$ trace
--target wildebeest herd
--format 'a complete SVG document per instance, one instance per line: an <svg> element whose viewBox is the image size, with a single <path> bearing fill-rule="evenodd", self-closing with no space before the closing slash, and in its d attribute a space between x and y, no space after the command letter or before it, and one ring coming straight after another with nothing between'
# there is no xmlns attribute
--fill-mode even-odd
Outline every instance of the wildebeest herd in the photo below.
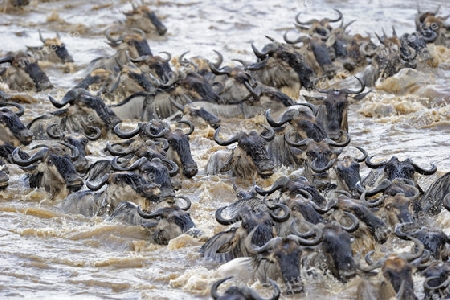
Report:
<svg viewBox="0 0 450 300"><path fill-rule="evenodd" d="M413 272L424 277L424 299L450 298L450 237L441 229L428 226L428 220L441 213L442 208L450 210L450 173L440 176L424 191L417 182L417 177L436 174L439 165L420 166L411 159L400 160L394 156L385 161L377 161L362 147L357 147L360 156L339 156L352 143L347 116L351 101L361 101L378 82L391 77L404 67L417 69L434 64L428 47L450 47L449 27L445 23L447 17L437 11L417 11L414 30L399 37L393 27L391 35L351 35L347 30L354 21L345 23L339 9L335 18L313 19L299 13L294 20L300 36L294 39L285 34L283 43L267 36L268 43L260 49L252 43L253 60L225 64L221 53L216 51L217 61L210 61L201 57L187 58L187 52L175 59L168 51L162 56L154 55L147 40L147 34L165 35L167 29L155 13L144 5L125 13L126 22L105 30L107 43L116 51L113 56L96 58L85 69L84 77L60 99L48 97L55 110L35 118L26 125L20 119L26 112L20 103L15 102L14 91L40 92L53 89L52 83L39 65L40 60L57 64L76 63L59 35L54 38L45 38L39 33L43 46L7 53L0 58L0 77L10 90L0 93L0 189L8 189L8 165L16 164L24 171L25 184L31 188L42 188L62 212L90 217L98 217L132 226L143 226L148 232L150 241L163 246L184 233L206 241L200 248L200 256L223 265L227 277L211 285L211 296L215 299L263 299L248 287L230 287L221 296L217 289L230 276L244 273L232 261L241 260L252 279L271 285L275 291L270 299L279 299L281 292L290 295L304 292L305 279L301 274L325 274L345 283L359 276L356 299L416 299ZM183 183L194 180L198 173L211 176L220 175L237 181L235 203L216 208L215 218L218 224L231 227L206 238L188 213L193 201L183 195ZM201 171L191 152L191 136L195 129L206 127L215 129L211 137L220 149L210 155L205 169ZM395 240L408 240L411 249L401 253L377 253L377 260L373 259L375 246ZM336 89L319 87L340 73L354 75L357 87ZM257 119L253 130L226 130L221 122L230 119ZM106 141L103 151L113 158L93 161L86 158L94 141ZM255 179L272 177L281 170L290 170L267 187L258 186ZM363 164L373 170L362 179L360 169ZM314 96L299 95L302 89L317 92ZM12 6L28 5L28 1L9 1ZM126 129L125 122L135 124L134 129Z"/></svg>

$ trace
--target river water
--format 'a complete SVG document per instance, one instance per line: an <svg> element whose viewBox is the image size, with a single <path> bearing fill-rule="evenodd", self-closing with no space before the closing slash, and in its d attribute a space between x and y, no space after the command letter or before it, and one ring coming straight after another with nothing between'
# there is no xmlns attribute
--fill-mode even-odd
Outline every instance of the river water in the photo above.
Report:
<svg viewBox="0 0 450 300"><path fill-rule="evenodd" d="M200 239L184 235L174 240L167 247L150 244L143 228L108 223L96 218L91 219L63 214L43 191L29 189L24 186L22 169L10 164L10 181L8 189L0 193L0 298L11 299L35 298L43 299L207 299L212 283L221 277L216 264L206 261L199 256L198 251L206 238L224 229L214 221L214 211L235 198L231 179L225 176L205 176L203 170L208 158L218 148L212 138L212 128L198 128L191 138L191 146L200 171L193 179L184 181L181 193L192 200L191 216L203 234ZM165 37L148 36L153 53L168 51L175 57L188 50L188 56L202 56L215 60L214 48L224 54L225 64L236 58L254 60L251 47L252 41L259 49L267 43L266 34L281 42L286 31L295 32L293 21L299 11L305 19L336 16L333 7L343 11L345 21L358 20L350 27L351 33L382 32L382 27L389 33L394 24L398 34L413 31L416 2L401 0L338 1L334 0L258 1L197 1L193 0L146 2L162 19L169 31ZM437 164L439 173L427 179L419 178L424 187L439 176L450 170L450 105L450 53L436 49L440 56L437 67L425 69L418 74L425 76L432 86L429 90L405 88L399 93L388 83L349 107L349 126L352 139L350 146L362 146L378 159L387 159L394 155L402 159L410 158L425 168L432 162ZM50 94L60 97L81 78L80 72L93 58L114 53L105 42L104 31L107 26L124 19L122 12L132 7L124 1L55 1L34 1L21 12L0 13L0 35L5 42L0 49L0 54L39 45L38 28L46 38L59 32L74 60L74 72L66 73L61 68L49 66L46 71L55 87ZM313 298L328 299L353 299L355 283L342 284L326 276L318 278L304 278L306 292L302 295L282 296L283 299ZM25 104L25 123L42 113L54 109L47 100L48 91L32 95L35 103ZM450 4L446 0L433 1L427 0L420 3L421 10L434 10L439 3L443 15L450 14ZM89 145L92 162L105 155L102 151L106 141L102 140ZM450 214L445 211L436 217L436 224L450 234ZM252 128L253 121L231 120L222 126ZM260 186L267 187L279 176L292 170L279 170L269 179L256 181ZM269 290L258 283L249 282L261 294L269 295ZM418 296L422 293L420 277L415 276L415 284ZM239 187L248 188L252 182L238 182Z"/></svg>

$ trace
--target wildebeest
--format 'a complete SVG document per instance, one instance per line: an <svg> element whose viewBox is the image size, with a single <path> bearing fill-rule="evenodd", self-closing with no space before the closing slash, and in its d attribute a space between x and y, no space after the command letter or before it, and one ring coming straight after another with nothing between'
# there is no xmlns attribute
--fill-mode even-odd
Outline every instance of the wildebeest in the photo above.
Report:
<svg viewBox="0 0 450 300"><path fill-rule="evenodd" d="M249 234L245 241L246 247L251 254L251 258L254 271L254 277L264 282L268 282L269 279L275 279L282 278L286 288L286 294L294 294L304 292L304 285L301 276L302 246L311 246L318 245L323 238L321 230L315 230L314 239L311 240L303 238L295 234L291 234L286 237L274 237L261 246L257 246L253 244L252 239L256 229L255 227Z"/></svg>
<svg viewBox="0 0 450 300"><path fill-rule="evenodd" d="M447 201L449 201L450 190L450 186L449 182L450 178L450 172L448 172L440 177L434 182L430 186L424 194L416 203L414 207L414 212L424 212L431 215L435 215L441 212L442 205L446 206L445 200L447 197ZM447 205L447 209L450 210L450 202L448 202Z"/></svg>
<svg viewBox="0 0 450 300"><path fill-rule="evenodd" d="M359 254L356 260L358 268L366 272L372 271L380 267L385 280L390 283L396 294L398 299L418 299L414 293L414 284L412 276L412 270L413 264L409 262L422 256L424 249L424 244L417 239L412 237L407 238L415 243L416 247L415 253L392 254L384 256L384 257L368 266L361 266L359 262Z"/></svg>
<svg viewBox="0 0 450 300"><path fill-rule="evenodd" d="M0 69L0 75L6 83L10 89L20 91L33 91L38 92L52 88L53 86L50 82L48 77L44 71L39 66L34 58L30 54L20 51L0 58L0 65L7 63L10 65Z"/></svg>
<svg viewBox="0 0 450 300"><path fill-rule="evenodd" d="M216 143L222 146L226 146L237 142L236 148L230 153L226 154L226 161L222 161L220 156L224 152L217 152L211 156L208 162L206 173L212 175L222 172L227 172L231 170L233 175L245 179L255 178L258 175L264 178L271 176L274 172L274 165L267 152L266 147L267 141L273 139L274 135L274 131L269 127L264 125L269 132L267 135L259 134L253 130L248 133L241 131L235 134L227 140L223 140L219 137L220 127L216 129L214 136Z"/></svg>
<svg viewBox="0 0 450 300"><path fill-rule="evenodd" d="M337 163L335 168L338 179L337 184L337 189L346 191L350 192L353 196L358 197L360 196L358 190L357 183L361 181L360 170L360 165L367 157L367 152L361 147L355 147L363 153L363 156L359 158L350 156L349 155L345 156L340 160Z"/></svg>
<svg viewBox="0 0 450 300"><path fill-rule="evenodd" d="M81 214L87 217L110 215L122 201L130 201L147 209L149 208L160 200L159 195L160 191L158 185L148 181L138 174L131 172L111 172L102 176L101 179L93 182L86 180L86 186L90 189L71 194L62 201L61 205L61 209L67 213ZM102 191L98 192L104 185L108 186Z"/></svg>
<svg viewBox="0 0 450 300"><path fill-rule="evenodd" d="M28 126L34 137L38 139L48 139L47 130L48 126L57 123L59 130L72 133L75 132L88 135L96 128L101 129L101 137L106 137L109 131L113 129L115 125L121 121L116 115L103 101L100 97L93 96L87 91L83 89L73 89L68 91L60 102L49 96L50 102L57 108L62 108L68 104L68 108L62 109L39 117L33 120Z"/></svg>
<svg viewBox="0 0 450 300"><path fill-rule="evenodd" d="M225 282L227 280L232 278L231 276L226 278L218 280L212 285L211 290L211 297L215 300L232 300L230 299L237 300L265 300L263 298L250 288L246 287L240 287L234 286L230 287L225 291L223 295L219 295L217 290L221 283ZM275 300L279 299L281 292L277 284L273 280L269 279L270 283L274 289L274 292L270 300Z"/></svg>
<svg viewBox="0 0 450 300"><path fill-rule="evenodd" d="M24 108L19 104L12 102L0 102L0 131L1 141L8 143L14 146L27 145L31 142L33 137L32 135L25 126L20 120L20 116L22 116L24 112ZM16 107L20 110L16 112L6 107Z"/></svg>
<svg viewBox="0 0 450 300"><path fill-rule="evenodd" d="M334 9L338 14L338 18L334 19L324 18L321 20L313 19L306 21L302 21L300 18L300 13L297 14L295 19L296 23L293 24L301 31L305 31L311 36L318 36L323 40L327 40L331 34L332 28L330 23L334 23L339 21L343 19L343 15L338 9Z"/></svg>
<svg viewBox="0 0 450 300"><path fill-rule="evenodd" d="M450 272L450 262L434 261L421 273L424 275L425 279L424 283L425 299L447 298L450 294L450 278L449 280Z"/></svg>
<svg viewBox="0 0 450 300"><path fill-rule="evenodd" d="M289 45L285 45L275 42L271 39L272 42L267 45L260 51L252 44L253 51L255 54L261 61L257 66L253 66L250 70L252 75L257 81L261 82L265 85L272 86L279 89L293 99L297 99L301 86L308 90L313 87L313 79L315 75L314 71L306 64L302 55Z"/></svg>
<svg viewBox="0 0 450 300"><path fill-rule="evenodd" d="M65 45L61 40L59 33L55 38L49 38L45 39L42 35L39 29L39 36L40 40L43 44L42 46L32 47L27 45L27 50L32 54L33 58L37 61L48 61L56 63L61 63L63 64L67 62L73 62L73 57L69 53Z"/></svg>
<svg viewBox="0 0 450 300"><path fill-rule="evenodd" d="M98 128L92 128L94 132L92 135L83 135L78 133L74 133L56 132L55 128L57 124L52 124L47 128L47 132L48 136L54 139L60 139L63 143L67 143L77 148L79 154L77 160L74 161L74 165L78 173L85 173L89 169L90 165L89 161L86 159L86 155L90 154L89 149L86 148L89 140L93 141L98 139L101 134L101 130Z"/></svg>
<svg viewBox="0 0 450 300"><path fill-rule="evenodd" d="M285 136L285 139L288 144L295 147L301 147L303 152L302 155L304 170L304 175L311 184L315 185L317 189L322 190L330 188L334 183L330 180L335 180L334 175L329 173L329 171L335 164L339 155L342 151L342 147L346 146L350 143L351 139L348 134L344 134L345 138L345 141L339 143L327 138L319 142L317 142L310 138L306 138L298 142L295 142L290 139L288 132ZM331 147L336 147L339 149L334 149Z"/></svg>
<svg viewBox="0 0 450 300"><path fill-rule="evenodd" d="M378 46L372 59L372 63L375 73L374 80L380 79L383 80L392 76L401 69L407 67L413 67L414 65L413 60L417 57L417 52L407 44L402 45L401 40L397 37L394 28L392 37L388 37L384 31L382 37L376 35L382 45ZM375 81L370 84L375 85Z"/></svg>
<svg viewBox="0 0 450 300"><path fill-rule="evenodd" d="M190 206L190 201L187 206L183 208L175 205L168 207L161 208L153 212L145 212L141 210L140 205L137 209L139 216L147 220L143 225L147 231L148 230L153 242L162 245L167 245L171 239L175 238L182 234L187 232L196 226L187 211Z"/></svg>
<svg viewBox="0 0 450 300"><path fill-rule="evenodd" d="M398 237L404 239L408 239L408 237L412 237L416 238L421 241L424 245L425 249L429 251L432 256L436 259L440 260L445 261L450 257L450 247L445 244L450 243L450 237L441 230L437 228L430 229L425 226L418 226L414 222L408 221L404 222L400 223L395 227L395 232Z"/></svg>
<svg viewBox="0 0 450 300"><path fill-rule="evenodd" d="M250 232L253 232L251 243L259 246L263 245L276 235L275 226L275 222L285 222L289 217L289 208L283 204L277 204L273 206L266 206L262 199L259 198L260 206L252 207L246 203L254 199L246 199L233 205L222 207L216 210L216 221L223 225L231 225L241 220L241 225L238 227L233 227L217 234L212 237L201 247L200 252L202 256L219 262L226 262L238 257L247 257L252 256L247 243L245 242L248 237ZM226 218L221 214L225 210L233 210L237 205L237 211L233 213L231 218ZM275 211L277 209L282 209L284 213L282 216L278 216Z"/></svg>
<svg viewBox="0 0 450 300"><path fill-rule="evenodd" d="M327 203L327 201L319 192L305 177L301 176L293 176L289 177L285 176L281 176L281 177L274 181L271 187L265 190L258 186L255 186L255 191L259 194L264 196L269 195L280 189L281 193L288 193L291 198L295 198L298 194L302 194L304 190L309 195L311 196L311 201L315 203L320 209L324 208ZM307 220L315 224L317 223L313 221Z"/></svg>
<svg viewBox="0 0 450 300"><path fill-rule="evenodd" d="M28 159L21 158L19 154L20 148L18 147L12 152L12 159L14 163L31 171L27 178L29 183L30 188L39 188L43 187L51 196L52 199L66 197L69 193L77 191L81 189L84 183L82 179L76 171L72 161L76 160L78 156L78 150L74 147L72 148L73 152L71 156L68 155L59 147L55 145L50 147L46 146L42 147L39 151L35 153Z"/></svg>
<svg viewBox="0 0 450 300"><path fill-rule="evenodd" d="M379 174L382 176L374 176L378 178L371 178L370 181L375 181L368 183L369 176L363 181L363 185L367 183L372 186L377 186L382 180L386 179L391 181L397 178L401 178L406 179L412 181L414 185L416 181L415 175L418 173L424 175L430 175L434 174L437 170L436 165L432 164L430 168L426 169L421 167L415 163L409 158L401 162L395 155L388 160L383 161L378 163L372 162L372 156L368 156L365 161L366 165L370 168L375 169L379 168L383 168L383 174Z"/></svg>
<svg viewBox="0 0 450 300"><path fill-rule="evenodd" d="M318 110L316 116L319 124L323 127L326 132L328 137L334 140L338 140L341 136L342 132L349 132L348 122L347 118L349 101L347 97L351 94L356 94L355 98L361 99L371 91L364 93L365 85L361 79L356 77L361 85L360 89L356 91L345 89L331 89L323 90L316 87L314 88L319 92L328 95L324 98L321 98L323 104L318 105Z"/></svg>
<svg viewBox="0 0 450 300"><path fill-rule="evenodd" d="M165 35L167 31L166 27L151 9L144 5L138 6L133 5L132 10L124 12L126 19L125 23L128 28L141 28L144 32L149 33L156 30L159 36Z"/></svg>

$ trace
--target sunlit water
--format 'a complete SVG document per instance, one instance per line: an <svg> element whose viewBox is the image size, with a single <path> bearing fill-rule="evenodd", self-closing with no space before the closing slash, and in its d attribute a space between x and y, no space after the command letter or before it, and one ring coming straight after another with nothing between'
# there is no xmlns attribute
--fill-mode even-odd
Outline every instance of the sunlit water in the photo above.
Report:
<svg viewBox="0 0 450 300"><path fill-rule="evenodd" d="M139 227L129 227L62 213L43 191L33 191L24 187L23 170L10 164L10 184L8 190L0 193L0 297L10 299L21 298L74 299L204 299L208 297L211 284L222 276L216 271L217 265L200 258L198 251L204 239L226 228L215 223L214 213L217 208L234 200L231 179L225 176L205 176L203 170L212 149L219 149L211 138L211 129L196 129L191 140L191 146L200 171L193 179L184 181L180 193L192 199L191 217L203 233L203 240L182 235L167 246L160 246L149 243L144 230ZM382 32L382 27L389 33L394 24L398 34L413 31L416 1L331 1L309 0L285 1L152 1L147 3L158 13L169 30L165 37L148 37L153 53L168 51L175 57L188 50L188 57L200 55L215 60L214 49L223 52L226 64L235 58L254 60L251 47L252 41L259 49L267 43L266 35L282 42L285 31L295 35L294 19L299 11L305 19L336 16L333 7L343 11L345 21L358 20L351 27L351 33ZM352 138L351 146L362 146L378 159L387 159L394 155L402 159L408 158L425 167L432 162L438 165L438 174L429 180L418 179L426 186L437 177L450 170L449 135L450 108L449 73L450 57L449 53L437 68L426 70L437 78L434 82L442 92L432 99L419 95L404 93L391 93L389 86L368 96L360 102L351 104L349 111L349 125ZM124 19L121 11L130 9L130 4L100 0L94 4L88 1L52 1L41 3L32 1L24 13L0 14L0 33L3 40L0 53L40 45L37 29L40 28L45 38L59 32L74 60L76 70L82 70L91 60L115 52L105 43L104 30L108 25ZM351 299L355 289L355 283L341 284L329 276L316 278L304 277L306 293L285 299L320 297L322 299ZM82 77L80 72L64 73L58 68L47 68L50 80L57 87L50 92L60 97ZM27 122L40 114L53 109L47 100L47 91L33 96L39 103L27 104L24 118ZM446 0L434 1L420 1L422 10L433 10L440 3L442 15L450 14L450 6ZM102 150L107 141L99 141L90 145L93 161L104 154ZM450 221L448 212L441 212L436 221L447 233ZM253 122L234 120L222 126L252 129ZM282 169L269 179L256 182L262 186L268 186L279 176L288 172ZM257 283L249 283L266 297L271 291ZM422 291L420 277L415 282L418 296ZM252 182L239 182L240 187L248 188Z"/></svg>

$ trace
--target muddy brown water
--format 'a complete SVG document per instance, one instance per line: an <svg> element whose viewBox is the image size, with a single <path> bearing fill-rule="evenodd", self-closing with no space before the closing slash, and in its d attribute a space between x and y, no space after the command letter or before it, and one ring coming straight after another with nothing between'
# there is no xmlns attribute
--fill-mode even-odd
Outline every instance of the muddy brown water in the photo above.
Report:
<svg viewBox="0 0 450 300"><path fill-rule="evenodd" d="M30 298L51 299L208 299L211 284L222 276L217 270L218 265L200 258L198 251L204 240L184 235L170 242L169 246L160 246L149 243L145 231L141 228L109 223L99 218L90 219L62 213L43 191L26 189L23 179L23 170L10 164L10 186L0 194L0 297L6 299ZM215 60L214 49L222 52L227 63L236 58L254 60L251 48L252 41L260 49L267 43L266 34L280 41L285 31L295 36L293 21L299 11L306 18L335 17L334 7L343 11L345 21L357 20L351 27L351 33L381 32L382 27L388 32L393 24L399 34L413 30L417 2L400 0L340 1L306 0L287 1L150 1L146 3L158 13L169 30L165 37L148 36L148 40L153 52L168 51L175 57L188 50L191 56L198 55ZM432 162L438 165L438 173L432 178L418 178L425 188L438 176L450 171L450 105L450 50L435 49L437 66L421 70L414 78L425 77L430 83L416 90L400 85L400 92L394 82L385 83L359 103L353 103L349 109L349 124L352 141L346 152L356 153L353 146L362 146L378 159L385 159L395 155L401 159L411 158L420 165L426 167ZM36 103L26 104L25 122L47 111L53 110L47 99L48 93L60 97L81 78L81 70L95 57L114 53L105 42L103 33L107 26L124 19L121 12L130 8L130 4L123 1L59 1L30 1L30 5L22 12L0 13L1 54L40 44L37 29L41 29L44 36L52 36L59 32L74 60L75 72L66 73L60 68L46 67L51 81L55 86L53 90L32 95ZM212 128L197 128L191 140L191 146L200 171L193 179L184 181L180 193L192 199L191 216L205 238L226 228L215 223L214 213L217 208L234 200L232 180L225 176L205 176L203 170L208 158L214 150L219 148L212 139ZM310 277L304 274L305 294L293 296L282 296L282 299L312 298L329 299L353 299L358 278L343 285L329 276ZM420 1L422 10L434 10L439 3L443 15L450 14L450 6L447 1ZM252 129L260 118L253 120L228 120L222 127ZM105 156L102 150L106 142L102 140L88 145L93 154L89 158L93 161ZM432 221L449 234L450 215L445 210ZM409 245L390 238L385 247L393 252L406 251L402 248ZM256 181L261 186L269 186L278 176L290 173L291 169L280 169L269 179ZM248 284L264 295L269 295L271 291L257 282L249 281ZM416 295L423 293L421 276L414 276ZM249 188L253 182L237 181L238 187Z"/></svg>

